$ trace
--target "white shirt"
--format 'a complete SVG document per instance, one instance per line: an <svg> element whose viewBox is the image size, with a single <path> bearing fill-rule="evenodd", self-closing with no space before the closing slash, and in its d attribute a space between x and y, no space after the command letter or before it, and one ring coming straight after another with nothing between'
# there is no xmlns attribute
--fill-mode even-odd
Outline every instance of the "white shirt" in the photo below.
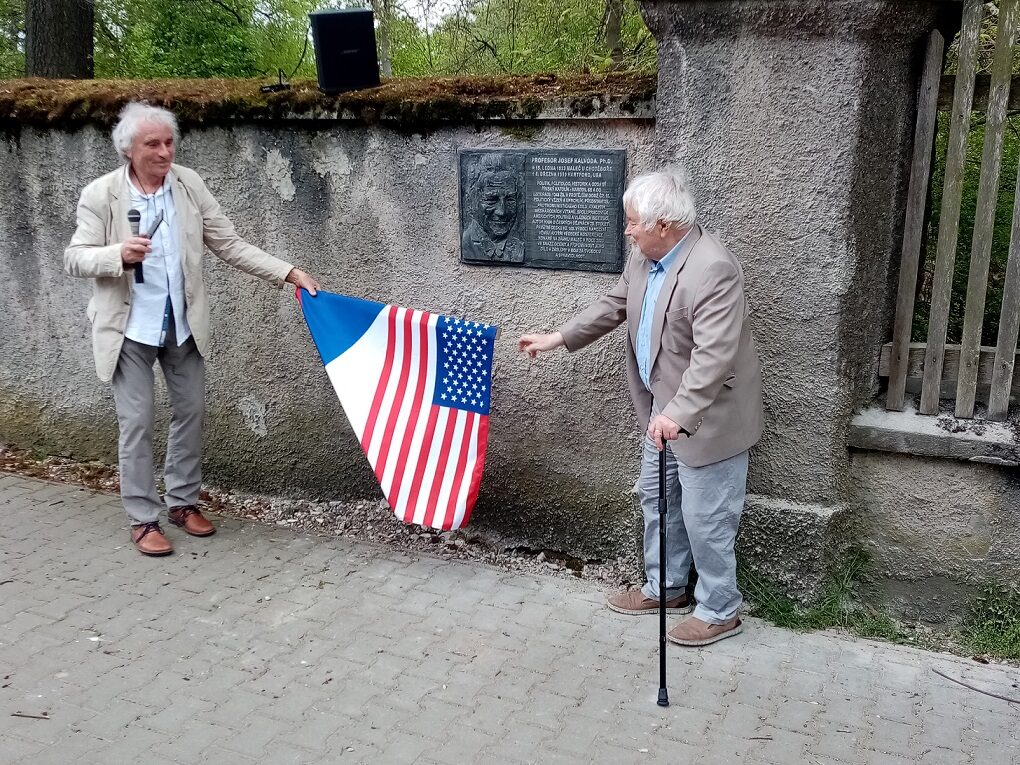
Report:
<svg viewBox="0 0 1020 765"><path fill-rule="evenodd" d="M187 321L183 271L175 224L176 216L169 173L164 180L163 186L151 194L144 194L135 187L127 167L131 207L141 213L140 234L144 236L160 211L164 212L164 218L151 241L151 252L146 255L142 264L144 279L142 284L132 281L132 303L125 331L125 337L139 343L152 346L163 346L170 315L167 309L172 308L177 344L181 345L192 335Z"/></svg>

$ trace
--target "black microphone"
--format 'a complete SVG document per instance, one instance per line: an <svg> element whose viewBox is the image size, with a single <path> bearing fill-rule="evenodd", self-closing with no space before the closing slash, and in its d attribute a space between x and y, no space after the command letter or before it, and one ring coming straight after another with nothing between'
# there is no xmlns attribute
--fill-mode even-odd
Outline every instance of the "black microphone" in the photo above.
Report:
<svg viewBox="0 0 1020 765"><path fill-rule="evenodd" d="M130 209L127 214L132 237L138 237L140 228L141 214L137 209ZM142 268L142 263L139 262L134 265L134 279L136 283L144 283L144 278Z"/></svg>

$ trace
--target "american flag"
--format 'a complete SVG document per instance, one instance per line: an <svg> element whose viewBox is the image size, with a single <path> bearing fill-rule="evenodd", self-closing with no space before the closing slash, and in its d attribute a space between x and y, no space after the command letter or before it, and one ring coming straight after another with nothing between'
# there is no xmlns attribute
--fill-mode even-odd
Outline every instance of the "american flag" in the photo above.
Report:
<svg viewBox="0 0 1020 765"><path fill-rule="evenodd" d="M467 523L476 500L483 471L487 440L493 351L497 328L491 325L319 291L315 299L299 291L298 295L306 321L332 383L391 508L402 521L439 529L457 529Z"/></svg>

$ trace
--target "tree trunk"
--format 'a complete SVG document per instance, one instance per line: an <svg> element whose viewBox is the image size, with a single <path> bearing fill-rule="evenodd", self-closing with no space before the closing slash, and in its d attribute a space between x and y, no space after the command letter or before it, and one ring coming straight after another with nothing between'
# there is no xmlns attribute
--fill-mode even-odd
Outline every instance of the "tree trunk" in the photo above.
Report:
<svg viewBox="0 0 1020 765"><path fill-rule="evenodd" d="M391 20L393 13L392 0L371 0L376 19L378 23L378 52L380 60L381 76L386 77L392 77L392 65L390 49L391 35Z"/></svg>
<svg viewBox="0 0 1020 765"><path fill-rule="evenodd" d="M26 0L25 12L26 48L26 75L36 77L90 79L94 76L94 5L88 0Z"/></svg>
<svg viewBox="0 0 1020 765"><path fill-rule="evenodd" d="M624 53L621 43L621 30L624 11L623 0L607 0L605 15L605 43L611 55L611 70L619 70L624 65Z"/></svg>

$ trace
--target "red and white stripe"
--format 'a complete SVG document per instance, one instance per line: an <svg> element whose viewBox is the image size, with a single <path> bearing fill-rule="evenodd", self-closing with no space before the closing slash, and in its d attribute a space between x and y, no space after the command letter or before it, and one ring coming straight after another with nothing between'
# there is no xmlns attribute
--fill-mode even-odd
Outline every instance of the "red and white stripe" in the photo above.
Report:
<svg viewBox="0 0 1020 765"><path fill-rule="evenodd" d="M433 404L436 368L436 325L439 317L425 312L387 305L380 317L386 321L386 348L380 376L362 432L357 435L392 509L404 522L447 530L459 528L467 522L476 499L484 463L488 418L473 412Z"/></svg>

